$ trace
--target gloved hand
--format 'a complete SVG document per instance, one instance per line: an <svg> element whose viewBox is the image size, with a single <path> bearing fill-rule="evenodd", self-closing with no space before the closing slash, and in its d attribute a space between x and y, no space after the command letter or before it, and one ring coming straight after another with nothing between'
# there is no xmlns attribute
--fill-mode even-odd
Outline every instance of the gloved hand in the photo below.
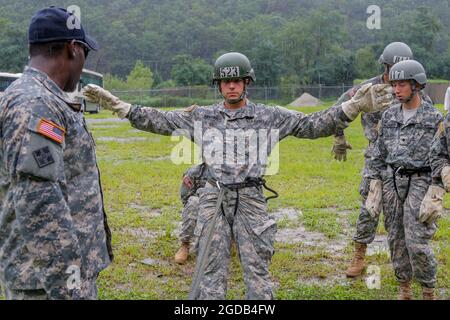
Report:
<svg viewBox="0 0 450 320"><path fill-rule="evenodd" d="M441 174L442 181L447 192L450 192L450 166L446 166L442 169Z"/></svg>
<svg viewBox="0 0 450 320"><path fill-rule="evenodd" d="M83 94L87 101L94 103L99 103L102 108L113 111L113 113L117 113L121 119L125 118L128 114L131 108L131 104L123 102L117 97L113 95L108 91L99 86L93 84L89 84L84 87Z"/></svg>
<svg viewBox="0 0 450 320"><path fill-rule="evenodd" d="M347 149L352 149L352 147L346 140L344 135L340 136L335 136L335 139L334 144L332 150L332 154L334 154L334 159L338 160L339 161L346 161L347 159Z"/></svg>
<svg viewBox="0 0 450 320"><path fill-rule="evenodd" d="M445 193L445 189L435 185L431 185L428 190L421 204L419 216L419 222L424 223L430 224L432 223L442 216L443 208L443 197Z"/></svg>
<svg viewBox="0 0 450 320"><path fill-rule="evenodd" d="M369 83L362 86L356 93L351 100L347 101L342 104L342 109L349 119L353 121L357 117L360 112L370 113L384 110L390 106L394 102L393 91L392 86L388 84L379 84L373 85Z"/></svg>
<svg viewBox="0 0 450 320"><path fill-rule="evenodd" d="M371 181L370 179L370 184L368 196L366 201L365 206L372 218L379 216L382 206L382 190L383 184L381 180L377 180L373 179Z"/></svg>

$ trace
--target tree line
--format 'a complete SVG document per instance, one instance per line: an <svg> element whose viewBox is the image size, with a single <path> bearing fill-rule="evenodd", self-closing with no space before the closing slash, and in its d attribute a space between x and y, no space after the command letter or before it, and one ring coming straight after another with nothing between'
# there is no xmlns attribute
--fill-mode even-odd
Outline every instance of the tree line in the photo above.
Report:
<svg viewBox="0 0 450 320"><path fill-rule="evenodd" d="M249 1L227 0L152 0L148 1L126 0L59 0L59 6L68 7L75 4L81 8L81 20L88 32L98 40L102 47L99 51L90 55L86 67L108 75L107 80L119 88L151 88L210 84L213 61L223 52L236 51L244 53L250 58L256 72L258 85L273 86L292 84L317 84L332 85L352 82L356 78L368 78L380 73L382 69L377 61L385 45L393 41L403 41L410 45L417 60L422 62L431 78L450 79L450 6L448 0L381 0L376 2L380 9L381 29L369 29L365 23L372 13L367 13L368 2L357 0L253 0ZM48 2L44 0L23 3L13 0L0 0L0 71L20 72L27 61L27 29L31 16L39 9L48 6ZM147 77L148 81L135 80Z"/></svg>

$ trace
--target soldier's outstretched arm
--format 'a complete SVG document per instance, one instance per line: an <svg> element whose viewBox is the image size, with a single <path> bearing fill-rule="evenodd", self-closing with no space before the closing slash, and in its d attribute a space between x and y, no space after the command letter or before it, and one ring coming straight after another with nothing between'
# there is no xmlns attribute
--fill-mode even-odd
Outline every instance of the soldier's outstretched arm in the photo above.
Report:
<svg viewBox="0 0 450 320"><path fill-rule="evenodd" d="M392 88L387 85L376 85L368 84L361 87L351 99L339 105L335 105L325 110L306 115L300 112L290 111L283 108L278 108L276 115L277 120L275 126L280 129L280 139L289 135L293 135L300 138L315 138L329 136L345 128L358 116L360 112L375 112L383 109L392 102Z"/></svg>
<svg viewBox="0 0 450 320"><path fill-rule="evenodd" d="M183 110L169 111L162 111L149 107L134 106L121 100L117 97L113 95L107 90L95 85L89 84L84 89L84 97L90 102L99 103L102 108L113 111L113 113L117 113L120 118L128 118L132 126L140 130L147 131L158 134L167 135L171 135L174 131L179 129L187 131L191 139L193 139L194 124L195 106Z"/></svg>
<svg viewBox="0 0 450 320"><path fill-rule="evenodd" d="M2 149L5 165L11 185L12 192L6 196L12 197L14 208L9 208L15 212L18 223L18 230L26 243L27 253L41 262L45 269L43 283L46 291L53 297L61 299L69 299L73 297L67 283L71 270L79 269L81 264L81 253L77 237L66 200L67 195L61 187L65 179L63 162L64 142L64 119L51 111L43 101L37 100L20 104L6 109L3 117L2 130Z"/></svg>
<svg viewBox="0 0 450 320"><path fill-rule="evenodd" d="M332 135L339 129L344 129L350 124L351 120L343 111L340 106L333 106L327 109L307 115L301 112L291 110L281 107L273 107L274 128L279 129L280 140L290 135L300 138L306 138L313 139Z"/></svg>

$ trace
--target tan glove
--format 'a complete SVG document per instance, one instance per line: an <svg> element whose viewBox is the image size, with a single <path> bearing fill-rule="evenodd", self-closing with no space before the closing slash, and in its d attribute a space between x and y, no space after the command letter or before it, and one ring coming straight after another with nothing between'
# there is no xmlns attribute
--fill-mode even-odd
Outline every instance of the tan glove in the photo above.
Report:
<svg viewBox="0 0 450 320"><path fill-rule="evenodd" d="M102 108L113 111L113 113L117 113L121 119L125 118L128 114L131 108L131 104L123 102L120 99L101 87L94 84L89 84L84 87L83 94L87 101L94 103L99 103Z"/></svg>
<svg viewBox="0 0 450 320"><path fill-rule="evenodd" d="M445 193L445 189L435 185L431 185L428 190L421 204L419 216L419 222L424 223L430 224L432 223L442 216L443 210L443 198Z"/></svg>
<svg viewBox="0 0 450 320"><path fill-rule="evenodd" d="M335 136L335 139L334 144L332 150L332 154L334 154L334 159L338 160L339 161L346 161L347 159L347 149L352 149L352 147L346 140L345 135L341 135L343 136Z"/></svg>
<svg viewBox="0 0 450 320"><path fill-rule="evenodd" d="M372 218L379 216L382 206L382 192L383 184L381 180L377 180L373 179L374 180L370 180L370 184L368 196L366 201L365 206Z"/></svg>
<svg viewBox="0 0 450 320"><path fill-rule="evenodd" d="M447 192L450 192L450 166L446 166L442 169L441 174L442 181Z"/></svg>
<svg viewBox="0 0 450 320"><path fill-rule="evenodd" d="M384 110L390 106L394 102L392 85L387 84L379 84L373 85L369 83L362 86L356 93L351 100L347 101L342 104L342 108L344 112L350 120L354 120L360 112L370 113Z"/></svg>

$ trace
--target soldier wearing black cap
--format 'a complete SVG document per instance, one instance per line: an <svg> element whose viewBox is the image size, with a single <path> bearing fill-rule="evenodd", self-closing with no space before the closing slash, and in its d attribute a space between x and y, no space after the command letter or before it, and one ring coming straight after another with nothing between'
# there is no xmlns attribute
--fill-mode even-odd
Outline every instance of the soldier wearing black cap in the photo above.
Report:
<svg viewBox="0 0 450 320"><path fill-rule="evenodd" d="M0 281L5 288L7 299L97 299L96 279L99 273L112 262L111 235L107 223L93 140L88 130L78 103L70 99L66 92L73 91L78 83L89 50L98 50L98 43L86 34L80 23L69 24L75 17L63 9L52 7L38 11L33 17L29 27L29 48L30 60L21 77L6 90L0 102Z"/></svg>

